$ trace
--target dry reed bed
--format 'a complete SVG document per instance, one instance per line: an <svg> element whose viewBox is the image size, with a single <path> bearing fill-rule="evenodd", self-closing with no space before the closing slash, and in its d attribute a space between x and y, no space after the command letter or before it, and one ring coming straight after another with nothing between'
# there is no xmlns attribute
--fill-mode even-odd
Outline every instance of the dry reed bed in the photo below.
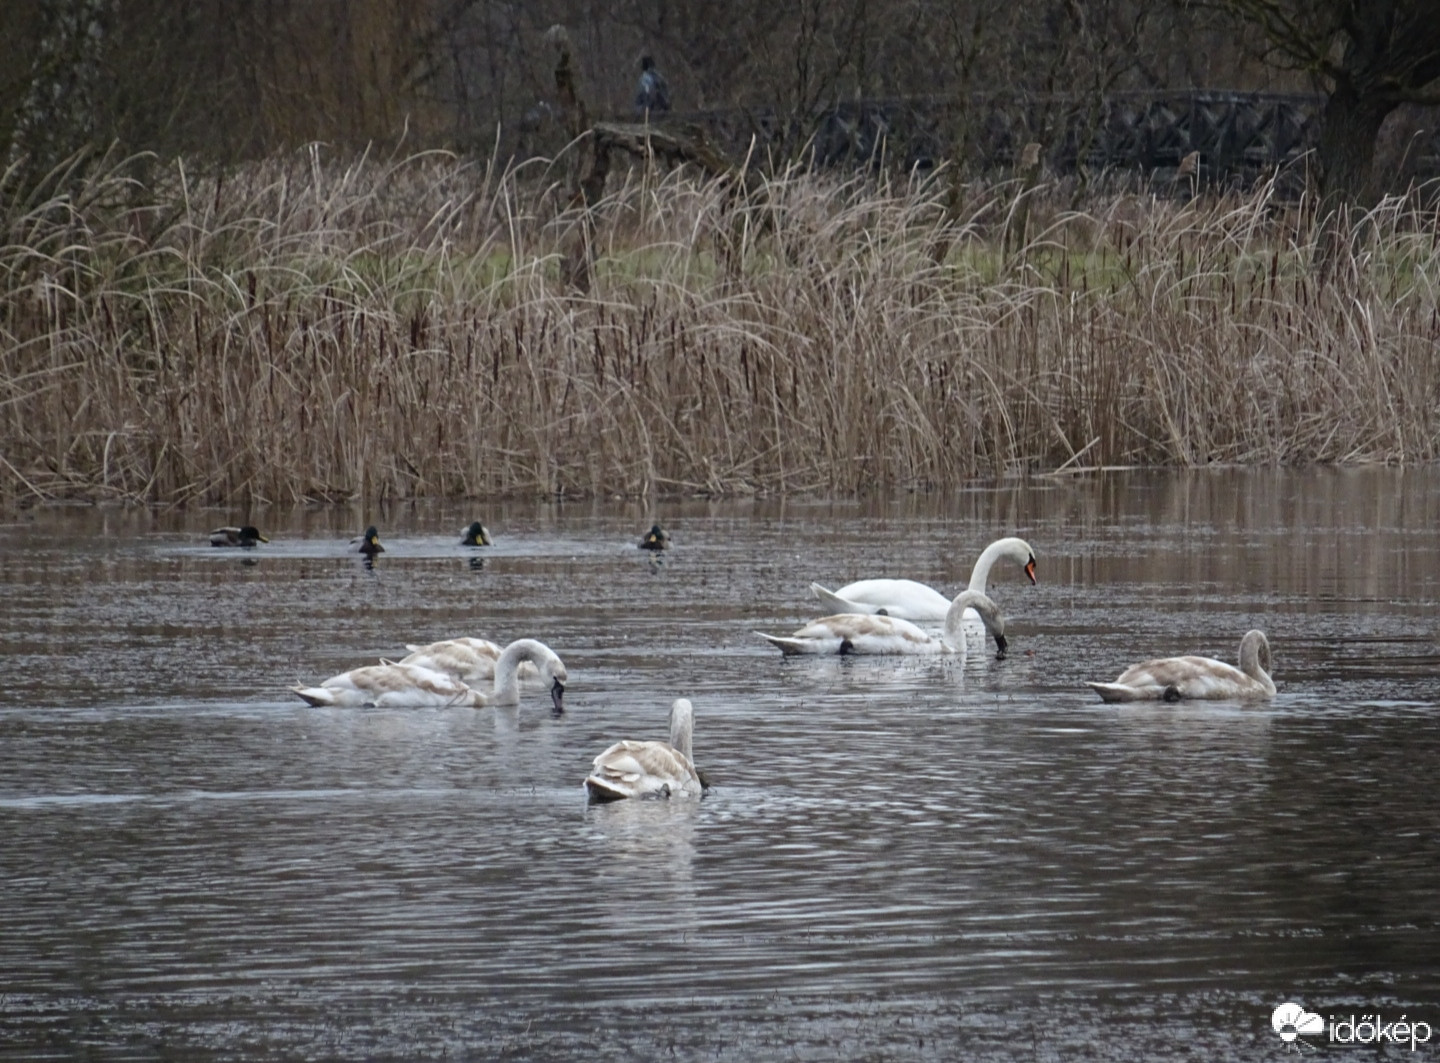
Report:
<svg viewBox="0 0 1440 1063"><path fill-rule="evenodd" d="M1001 236L1017 205L1013 189L976 190L958 218L936 191L784 174L747 199L681 175L636 175L605 204L595 227L596 285L585 297L563 290L558 262L580 231L543 173L498 173L442 155L335 165L313 152L300 160L275 160L221 181L192 179L178 166L142 187L113 169L44 202L6 204L0 286L0 499L109 498L168 503L551 493L830 491L937 487L1004 472L1115 464L1422 462L1437 458L1440 382L1436 217L1400 203L1385 204L1321 276L1303 216L1257 197L1182 203L1119 195L1067 214L1035 196L1025 245L1007 254Z"/></svg>

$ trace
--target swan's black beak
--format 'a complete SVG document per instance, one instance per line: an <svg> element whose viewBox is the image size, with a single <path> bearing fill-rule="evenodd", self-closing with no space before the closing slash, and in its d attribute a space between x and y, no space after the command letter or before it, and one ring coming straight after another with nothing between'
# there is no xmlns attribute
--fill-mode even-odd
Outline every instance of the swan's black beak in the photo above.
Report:
<svg viewBox="0 0 1440 1063"><path fill-rule="evenodd" d="M995 633L994 637L997 647L996 660L1002 660L1006 658L1008 647L1008 643L1004 635L1000 633Z"/></svg>
<svg viewBox="0 0 1440 1063"><path fill-rule="evenodd" d="M553 681L550 693L552 698L552 715L559 716L563 714L563 703L564 685L558 678Z"/></svg>
<svg viewBox="0 0 1440 1063"><path fill-rule="evenodd" d="M1036 562L1033 555L1023 568L1033 585L1037 583L1036 574Z"/></svg>

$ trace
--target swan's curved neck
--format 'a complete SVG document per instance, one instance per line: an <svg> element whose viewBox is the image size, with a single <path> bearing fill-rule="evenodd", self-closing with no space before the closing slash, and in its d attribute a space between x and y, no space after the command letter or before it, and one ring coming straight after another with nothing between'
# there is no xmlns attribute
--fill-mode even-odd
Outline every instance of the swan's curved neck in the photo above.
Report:
<svg viewBox="0 0 1440 1063"><path fill-rule="evenodd" d="M1268 680L1271 663L1268 641L1256 632L1252 632L1243 639L1240 650L1240 669L1249 676L1263 681Z"/></svg>
<svg viewBox="0 0 1440 1063"><path fill-rule="evenodd" d="M968 603L962 601L970 592L966 591L953 600L946 614L943 630L943 639L952 649L958 652L964 652L966 645L964 626L964 616Z"/></svg>
<svg viewBox="0 0 1440 1063"><path fill-rule="evenodd" d="M521 661L532 660L545 674L545 656L542 652L542 645L533 639L521 639L507 645L495 664L493 698L499 702L519 702L518 668Z"/></svg>
<svg viewBox="0 0 1440 1063"><path fill-rule="evenodd" d="M964 629L964 614L968 608L975 607L982 597L979 593L972 590L967 590L960 593L952 602L947 611L943 631L944 640L955 650L963 651L966 644Z"/></svg>
<svg viewBox="0 0 1440 1063"><path fill-rule="evenodd" d="M673 706L671 714L671 732L670 745L688 760L693 760L692 753L693 731L693 714L688 703L683 706Z"/></svg>
<svg viewBox="0 0 1440 1063"><path fill-rule="evenodd" d="M1010 539L1002 539L991 543L983 551L975 563L968 586L969 590L983 593L987 591L989 574L994 564L1008 553L1014 540Z"/></svg>

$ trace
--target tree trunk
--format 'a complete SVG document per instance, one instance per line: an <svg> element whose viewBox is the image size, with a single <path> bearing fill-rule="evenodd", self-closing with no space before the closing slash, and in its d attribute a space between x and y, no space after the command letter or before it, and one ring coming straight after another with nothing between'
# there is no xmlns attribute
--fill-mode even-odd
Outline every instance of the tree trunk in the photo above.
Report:
<svg viewBox="0 0 1440 1063"><path fill-rule="evenodd" d="M1373 167L1377 136L1386 117L1398 104L1393 98L1358 94L1351 85L1339 85L1325 105L1317 148L1317 160L1320 173L1320 214L1327 218L1345 203L1365 208L1373 204L1375 197Z"/></svg>

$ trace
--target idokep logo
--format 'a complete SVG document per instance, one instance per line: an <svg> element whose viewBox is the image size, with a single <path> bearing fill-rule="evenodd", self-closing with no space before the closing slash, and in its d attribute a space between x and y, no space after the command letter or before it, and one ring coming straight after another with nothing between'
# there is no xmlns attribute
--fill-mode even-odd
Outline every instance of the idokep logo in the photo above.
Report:
<svg viewBox="0 0 1440 1063"><path fill-rule="evenodd" d="M1272 1013L1271 1026L1288 1048L1317 1047L1302 1038L1326 1035L1329 1043L1343 1045L1379 1045L1383 1044L1408 1045L1412 1052L1431 1039L1432 1029L1429 1023L1421 1021L1410 1022L1404 1014L1397 1020L1385 1022L1380 1013L1343 1016L1330 1015L1328 1022L1318 1014L1307 1011L1298 1003L1286 1002L1276 1007Z"/></svg>
<svg viewBox="0 0 1440 1063"><path fill-rule="evenodd" d="M1276 1007L1272 1013L1271 1026L1288 1046L1293 1045L1301 1035L1314 1035L1323 1033L1325 1029L1325 1021L1320 1015L1308 1012L1299 1004L1287 1002Z"/></svg>

